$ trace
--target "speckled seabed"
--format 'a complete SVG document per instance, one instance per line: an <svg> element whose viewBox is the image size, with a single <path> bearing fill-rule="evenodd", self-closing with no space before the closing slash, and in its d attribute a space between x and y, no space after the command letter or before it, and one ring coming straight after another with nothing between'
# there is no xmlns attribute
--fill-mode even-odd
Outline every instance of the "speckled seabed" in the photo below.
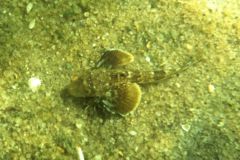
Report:
<svg viewBox="0 0 240 160"><path fill-rule="evenodd" d="M82 0L45 0L37 1L21 0L0 0L0 159L6 160L45 159L79 159L78 155L90 160L114 160L119 159L130 160L155 159L178 160L239 159L240 155L240 55L240 0L143 0L100 0L96 1ZM193 58L203 60L198 64L193 66L184 72L170 79L160 82L156 85L145 85L140 87L143 93L141 103L135 112L127 116L123 117L109 113L96 100L89 98L74 98L66 94L65 87L84 69L92 69L106 49L119 49L132 53L136 60L125 68L128 69L150 70L159 69L171 69L178 68Z"/></svg>

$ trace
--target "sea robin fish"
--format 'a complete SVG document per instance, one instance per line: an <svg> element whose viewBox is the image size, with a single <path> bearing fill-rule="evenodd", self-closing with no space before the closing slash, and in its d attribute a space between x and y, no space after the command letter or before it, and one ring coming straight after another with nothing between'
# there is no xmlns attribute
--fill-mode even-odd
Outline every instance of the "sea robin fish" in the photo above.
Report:
<svg viewBox="0 0 240 160"><path fill-rule="evenodd" d="M109 50L102 56L97 66L97 69L83 71L80 75L79 78L71 82L67 87L69 94L76 97L99 97L104 98L103 102L106 109L114 113L125 115L135 110L138 106L141 100L142 95L140 86L141 84L156 83L161 80L170 78L174 75L188 68L190 63L184 67L168 75L164 70L147 71L135 70L131 70L121 69L121 66L124 66L134 61L134 58L132 54L119 50Z"/></svg>

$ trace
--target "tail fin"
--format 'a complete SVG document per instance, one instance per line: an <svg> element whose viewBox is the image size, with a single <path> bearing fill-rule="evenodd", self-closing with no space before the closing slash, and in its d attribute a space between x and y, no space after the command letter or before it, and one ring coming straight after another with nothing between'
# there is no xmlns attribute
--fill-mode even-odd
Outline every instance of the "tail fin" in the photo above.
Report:
<svg viewBox="0 0 240 160"><path fill-rule="evenodd" d="M156 83L160 81L160 80L164 80L169 79L179 74L180 73L181 73L193 66L197 64L202 60L200 59L198 60L190 61L187 63L183 65L179 69L171 70L170 70L168 74L166 71L162 70L155 70L152 75L152 78L150 79L150 83Z"/></svg>

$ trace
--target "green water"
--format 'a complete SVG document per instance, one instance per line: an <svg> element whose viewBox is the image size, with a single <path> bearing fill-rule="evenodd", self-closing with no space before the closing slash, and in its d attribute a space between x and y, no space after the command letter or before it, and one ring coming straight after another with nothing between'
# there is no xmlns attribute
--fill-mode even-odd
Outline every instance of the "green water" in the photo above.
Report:
<svg viewBox="0 0 240 160"><path fill-rule="evenodd" d="M240 4L238 0L203 0L199 1L191 0L102 0L96 1L80 0L49 0L33 1L1 0L0 5L0 159L6 160L43 159L78 159L76 147L81 147L85 158L94 160L117 159L131 160L140 159L182 159L186 160L219 159L239 159L240 155L240 56ZM114 48L128 51L134 55L135 61L127 66L126 69L152 70L161 68L165 70L178 68L192 57L203 60L179 75L155 85L141 85L142 95L141 103L135 112L127 116L123 117L109 113L95 99L87 98L74 98L67 95L64 88L84 69L92 69L105 50ZM41 81L41 85L35 90L30 88L28 82L31 77L36 77Z"/></svg>

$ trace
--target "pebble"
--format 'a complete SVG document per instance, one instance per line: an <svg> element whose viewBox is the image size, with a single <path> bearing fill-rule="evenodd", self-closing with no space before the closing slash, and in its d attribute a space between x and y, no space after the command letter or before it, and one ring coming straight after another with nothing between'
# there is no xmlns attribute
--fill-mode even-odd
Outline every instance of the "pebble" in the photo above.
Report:
<svg viewBox="0 0 240 160"><path fill-rule="evenodd" d="M97 160L102 160L102 156L101 155L97 155L92 159Z"/></svg>
<svg viewBox="0 0 240 160"><path fill-rule="evenodd" d="M145 60L150 63L151 61L150 57L148 55L147 57L146 55Z"/></svg>
<svg viewBox="0 0 240 160"><path fill-rule="evenodd" d="M217 11L219 8L219 7L216 2L211 0L207 0L207 8L213 11Z"/></svg>
<svg viewBox="0 0 240 160"><path fill-rule="evenodd" d="M209 84L208 86L208 90L211 94L212 93L215 91L215 86L213 84Z"/></svg>
<svg viewBox="0 0 240 160"><path fill-rule="evenodd" d="M193 46L189 44L186 44L185 46L187 50L192 51L193 50Z"/></svg>
<svg viewBox="0 0 240 160"><path fill-rule="evenodd" d="M83 123L79 120L77 120L75 124L78 129L81 129L83 125Z"/></svg>
<svg viewBox="0 0 240 160"><path fill-rule="evenodd" d="M28 81L28 85L29 87L32 91L32 92L36 92L39 88L41 85L41 80L39 78L35 77L31 77Z"/></svg>
<svg viewBox="0 0 240 160"><path fill-rule="evenodd" d="M33 3L30 2L30 4L29 2L26 8L26 12L29 13L31 11L33 7Z"/></svg>
<svg viewBox="0 0 240 160"><path fill-rule="evenodd" d="M178 83L175 84L177 88L180 88L182 86Z"/></svg>
<svg viewBox="0 0 240 160"><path fill-rule="evenodd" d="M77 147L78 157L79 155L79 160L84 160L84 157L82 149L79 147Z"/></svg>
<svg viewBox="0 0 240 160"><path fill-rule="evenodd" d="M33 29L35 26L35 19L33 19L29 24L29 29Z"/></svg>
<svg viewBox="0 0 240 160"><path fill-rule="evenodd" d="M190 130L191 126L187 124L182 124L181 126L184 131L188 132Z"/></svg>
<svg viewBox="0 0 240 160"><path fill-rule="evenodd" d="M149 49L151 48L151 42L148 42L146 46L148 50Z"/></svg>
<svg viewBox="0 0 240 160"><path fill-rule="evenodd" d="M135 131L129 131L129 134L133 136L136 136L137 134L137 132Z"/></svg>

